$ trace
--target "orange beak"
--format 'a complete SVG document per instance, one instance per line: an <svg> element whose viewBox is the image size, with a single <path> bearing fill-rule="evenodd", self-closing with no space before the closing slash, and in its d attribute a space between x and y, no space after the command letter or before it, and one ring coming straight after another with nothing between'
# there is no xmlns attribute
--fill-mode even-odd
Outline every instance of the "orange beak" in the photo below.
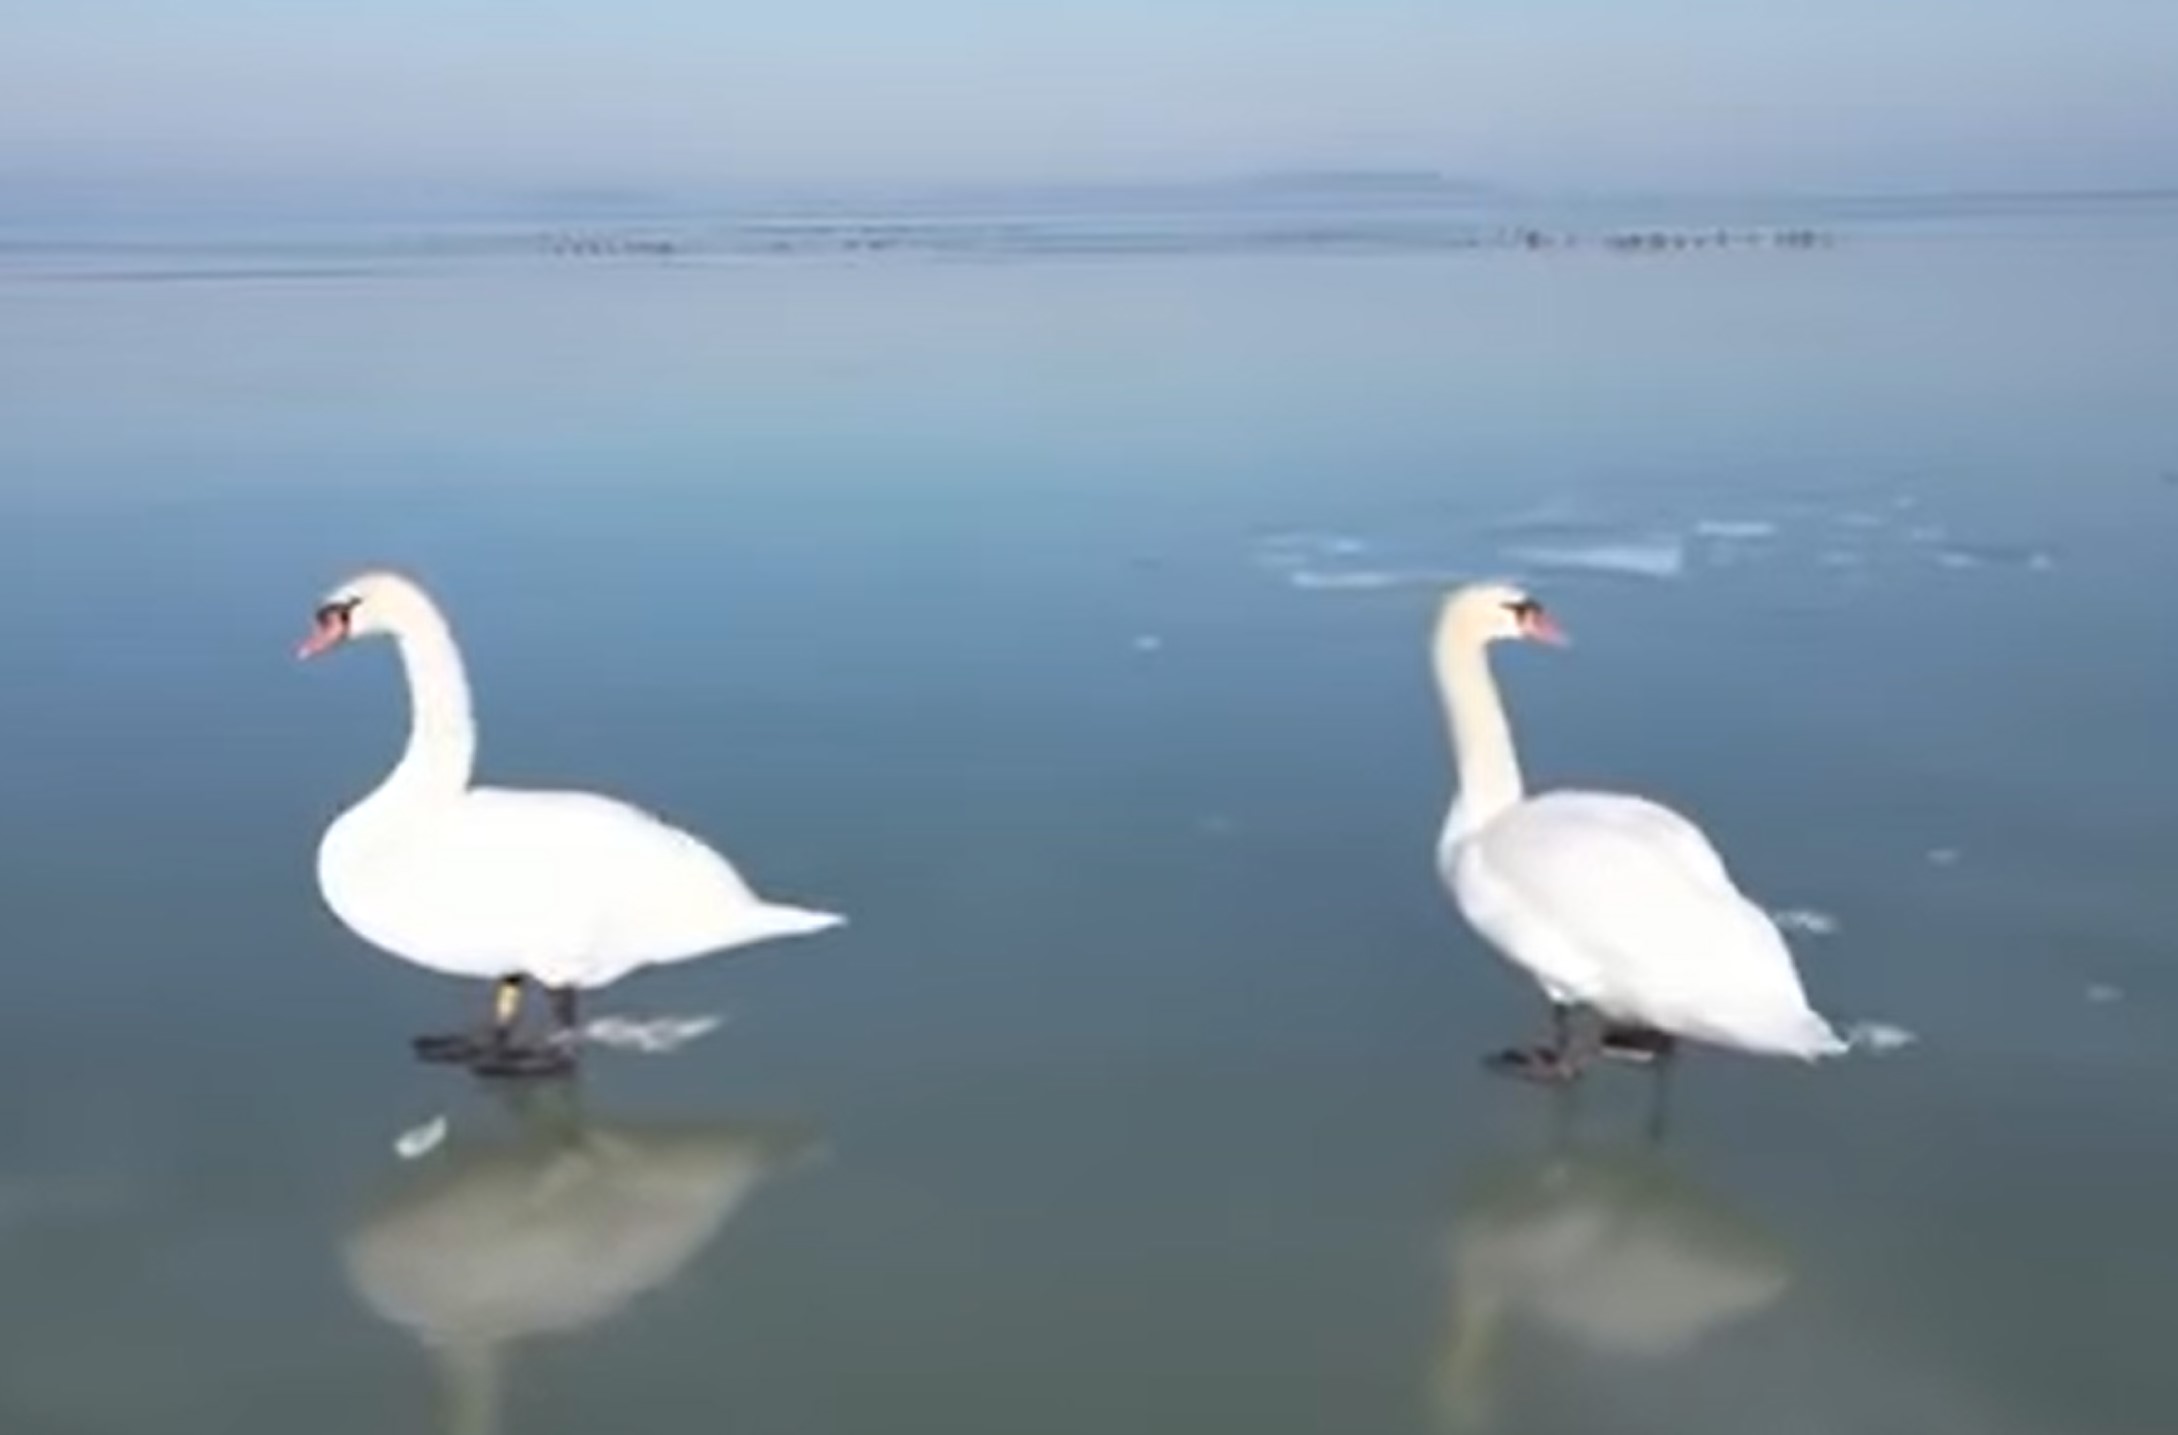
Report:
<svg viewBox="0 0 2178 1435"><path fill-rule="evenodd" d="M1521 631L1524 638L1554 646L1566 646L1569 642L1568 637L1548 612L1538 606L1528 610L1521 619Z"/></svg>
<svg viewBox="0 0 2178 1435"><path fill-rule="evenodd" d="M345 640L348 635L348 621L345 613L337 609L328 608L318 614L312 631L298 647L297 658L304 660L317 656Z"/></svg>

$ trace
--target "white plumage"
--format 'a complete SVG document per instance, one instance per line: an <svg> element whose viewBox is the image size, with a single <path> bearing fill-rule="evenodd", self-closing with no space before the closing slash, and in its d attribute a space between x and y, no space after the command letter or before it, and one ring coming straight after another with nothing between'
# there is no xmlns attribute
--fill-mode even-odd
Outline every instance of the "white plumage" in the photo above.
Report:
<svg viewBox="0 0 2178 1435"><path fill-rule="evenodd" d="M398 825L391 835L347 814L328 831L319 856L325 900L347 925L375 945L434 970L480 979L517 971L548 986L592 988L612 983L639 967L683 960L770 937L822 930L840 920L829 914L761 901L726 860L693 837L630 805L586 793L473 788L418 822Z"/></svg>
<svg viewBox="0 0 2178 1435"><path fill-rule="evenodd" d="M1505 714L1487 663L1486 647L1497 640L1558 635L1533 599L1504 585L1476 585L1453 594L1440 619L1435 658L1458 756L1459 789L1439 847L1439 870L1466 919L1511 961L1532 973L1555 1003L1588 1005L1613 1021L1758 1054L1812 1058L1840 1053L1847 1045L1808 1004L1786 942L1769 916L1739 891L1714 847L1695 824L1659 804L1634 796L1570 791L1526 797Z"/></svg>
<svg viewBox="0 0 2178 1435"><path fill-rule="evenodd" d="M641 967L684 960L766 939L823 930L843 920L834 914L765 901L724 858L694 837L631 805L591 793L471 787L475 737L464 666L444 618L418 585L380 572L345 583L322 605L306 656L350 637L385 633L398 645L410 691L413 723L407 750L386 781L330 825L317 854L320 889L336 916L366 941L415 964L464 978L526 976L553 988L586 989L606 985Z"/></svg>

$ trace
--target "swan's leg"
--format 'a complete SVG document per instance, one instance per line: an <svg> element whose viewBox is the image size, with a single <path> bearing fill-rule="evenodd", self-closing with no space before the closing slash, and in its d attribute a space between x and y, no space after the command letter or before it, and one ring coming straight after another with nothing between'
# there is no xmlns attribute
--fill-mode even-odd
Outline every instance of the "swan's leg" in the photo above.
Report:
<svg viewBox="0 0 2178 1435"><path fill-rule="evenodd" d="M1485 1058L1484 1066L1495 1073L1522 1079L1555 1084L1564 1082L1578 1074L1578 1065L1574 1061L1570 1006L1554 999L1549 1002L1553 1038L1545 1045L1506 1048Z"/></svg>
<svg viewBox="0 0 2178 1435"><path fill-rule="evenodd" d="M511 1040L511 1018L500 1030L491 1048L470 1063L473 1073L488 1077L543 1077L563 1075L575 1068L574 1020L578 1010L573 986L551 989L552 1003L557 1030L546 1041L526 1046Z"/></svg>
<svg viewBox="0 0 2178 1435"><path fill-rule="evenodd" d="M491 1051L509 1044L522 1000L522 979L518 974L500 977L495 986L492 1023L485 1033L462 1032L416 1037L412 1044L416 1055L424 1061L466 1064L476 1061Z"/></svg>

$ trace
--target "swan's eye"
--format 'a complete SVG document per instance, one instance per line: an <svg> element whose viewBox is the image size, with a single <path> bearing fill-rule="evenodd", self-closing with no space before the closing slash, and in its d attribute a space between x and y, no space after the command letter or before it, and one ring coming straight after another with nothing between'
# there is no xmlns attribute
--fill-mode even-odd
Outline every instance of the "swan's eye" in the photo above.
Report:
<svg viewBox="0 0 2178 1435"><path fill-rule="evenodd" d="M1522 598L1506 602L1503 607L1517 619L1526 622L1542 615L1542 605L1531 598Z"/></svg>
<svg viewBox="0 0 2178 1435"><path fill-rule="evenodd" d="M354 610L360 603L360 598L349 598L324 604L317 609L314 616L320 627L346 627Z"/></svg>

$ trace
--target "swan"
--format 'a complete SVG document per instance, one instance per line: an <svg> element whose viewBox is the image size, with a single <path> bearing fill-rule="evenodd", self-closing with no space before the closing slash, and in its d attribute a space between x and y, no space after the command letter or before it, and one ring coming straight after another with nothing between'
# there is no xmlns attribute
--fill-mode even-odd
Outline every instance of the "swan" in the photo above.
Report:
<svg viewBox="0 0 2178 1435"><path fill-rule="evenodd" d="M350 1287L377 1316L414 1334L442 1372L446 1435L488 1435L499 1428L508 1352L529 1339L570 1334L608 1321L645 1293L661 1288L683 1272L767 1177L815 1152L813 1139L797 1129L739 1122L670 1125L590 1120L572 1107L572 1092L556 1084L527 1084L520 1090L537 1099L515 1102L516 1134L467 1145L457 1139L383 1196L344 1239L342 1255Z"/></svg>
<svg viewBox="0 0 2178 1435"><path fill-rule="evenodd" d="M416 1051L428 1060L466 1062L485 1075L546 1074L572 1065L580 992L605 986L641 967L689 959L767 939L818 932L843 922L836 914L763 900L718 852L634 806L590 793L471 786L476 737L464 664L447 621L423 587L398 574L372 571L342 584L324 598L298 656L308 659L356 638L390 636L406 673L413 715L406 749L383 783L328 825L316 856L320 892L334 916L366 942L431 971L496 982L491 1024L485 1034L418 1037ZM550 1042L526 1047L513 1039L526 978L551 992L557 1031Z"/></svg>
<svg viewBox="0 0 2178 1435"><path fill-rule="evenodd" d="M1666 1062L1682 1038L1748 1053L1811 1060L1844 1052L1848 1045L1807 1002L1789 948L1770 916L1740 893L1708 838L1686 817L1647 799L1615 793L1560 791L1527 797L1508 722L1488 660L1489 646L1508 639L1563 644L1563 633L1538 601L1510 583L1480 583L1456 590L1444 601L1433 641L1433 664L1453 744L1458 785L1437 848L1438 870L1466 921L1504 956L1536 977L1551 1005L1554 1038L1544 1047L1500 1052L1489 1059L1494 1070L1547 1082L1572 1079L1595 1049L1580 1050L1567 1028L1570 1007L1585 1005L1603 1017L1602 1053L1630 1061Z"/></svg>

